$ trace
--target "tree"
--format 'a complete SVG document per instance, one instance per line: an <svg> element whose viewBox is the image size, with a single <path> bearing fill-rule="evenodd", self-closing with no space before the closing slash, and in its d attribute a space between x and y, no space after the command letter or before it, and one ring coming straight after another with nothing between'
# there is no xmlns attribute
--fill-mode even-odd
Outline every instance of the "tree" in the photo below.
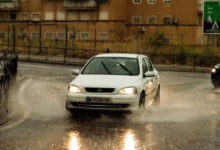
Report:
<svg viewBox="0 0 220 150"><path fill-rule="evenodd" d="M165 36L163 32L155 31L149 38L149 42L150 46L154 48L155 53L157 53L157 51L161 46L166 45L166 40Z"/></svg>

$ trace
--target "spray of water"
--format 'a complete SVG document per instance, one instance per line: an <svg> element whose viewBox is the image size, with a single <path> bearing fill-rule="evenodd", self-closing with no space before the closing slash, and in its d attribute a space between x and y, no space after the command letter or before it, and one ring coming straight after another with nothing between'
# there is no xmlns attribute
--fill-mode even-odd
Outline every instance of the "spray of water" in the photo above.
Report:
<svg viewBox="0 0 220 150"><path fill-rule="evenodd" d="M64 117L68 115L68 114L65 108L66 88L66 84L61 82L50 82L46 80L34 79L23 79L25 80L20 83L19 83L11 90L10 95L10 102L12 105L11 112L12 110L15 114L18 113L28 113L30 118L35 119L46 120L59 117Z"/></svg>

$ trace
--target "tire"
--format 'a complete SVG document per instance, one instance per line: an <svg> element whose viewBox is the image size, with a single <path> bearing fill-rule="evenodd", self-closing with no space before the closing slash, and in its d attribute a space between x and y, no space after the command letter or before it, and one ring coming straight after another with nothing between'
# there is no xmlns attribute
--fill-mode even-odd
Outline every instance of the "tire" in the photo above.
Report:
<svg viewBox="0 0 220 150"><path fill-rule="evenodd" d="M139 109L141 110L145 109L145 93L143 91L140 96L139 105Z"/></svg>
<svg viewBox="0 0 220 150"><path fill-rule="evenodd" d="M160 88L159 86L157 93L155 97L155 104L156 106L160 105Z"/></svg>
<svg viewBox="0 0 220 150"><path fill-rule="evenodd" d="M212 82L215 89L216 88L218 87L218 84L214 82Z"/></svg>

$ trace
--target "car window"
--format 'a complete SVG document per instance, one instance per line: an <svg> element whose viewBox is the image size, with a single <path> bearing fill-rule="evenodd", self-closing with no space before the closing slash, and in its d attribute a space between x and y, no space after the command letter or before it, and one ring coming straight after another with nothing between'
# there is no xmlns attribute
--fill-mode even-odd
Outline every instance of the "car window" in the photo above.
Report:
<svg viewBox="0 0 220 150"><path fill-rule="evenodd" d="M82 72L82 74L100 74L107 75L105 74L112 75L138 75L139 73L139 68L138 59L136 58L115 57L95 57L97 58L93 58L87 65Z"/></svg>
<svg viewBox="0 0 220 150"><path fill-rule="evenodd" d="M143 74L147 72L148 71L148 67L145 61L144 60L143 58L142 63Z"/></svg>
<svg viewBox="0 0 220 150"><path fill-rule="evenodd" d="M151 62L146 58L144 58L145 61L149 71L153 71L154 70Z"/></svg>

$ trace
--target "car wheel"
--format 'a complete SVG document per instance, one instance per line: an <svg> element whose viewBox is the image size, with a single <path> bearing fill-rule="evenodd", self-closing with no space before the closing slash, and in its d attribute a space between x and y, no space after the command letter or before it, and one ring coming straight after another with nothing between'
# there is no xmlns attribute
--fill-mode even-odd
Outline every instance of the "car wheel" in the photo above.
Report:
<svg viewBox="0 0 220 150"><path fill-rule="evenodd" d="M220 85L216 83L213 83L214 87L215 88L216 88L220 87Z"/></svg>
<svg viewBox="0 0 220 150"><path fill-rule="evenodd" d="M160 88L159 86L157 93L155 97L155 105L159 105L160 103Z"/></svg>
<svg viewBox="0 0 220 150"><path fill-rule="evenodd" d="M139 105L139 109L141 109L141 110L145 109L145 95L143 91L140 96Z"/></svg>

